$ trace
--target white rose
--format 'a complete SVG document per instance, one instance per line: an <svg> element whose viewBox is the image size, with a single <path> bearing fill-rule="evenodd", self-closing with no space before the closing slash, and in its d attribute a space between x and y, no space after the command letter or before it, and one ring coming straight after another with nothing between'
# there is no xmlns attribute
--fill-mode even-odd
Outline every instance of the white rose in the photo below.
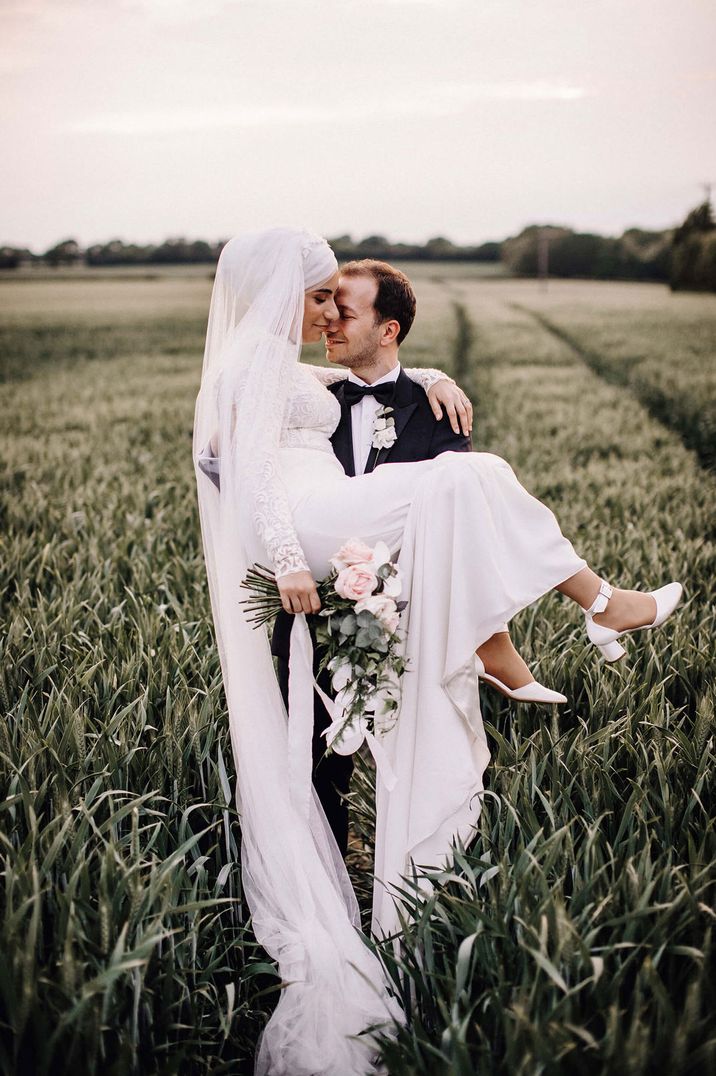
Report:
<svg viewBox="0 0 716 1076"><path fill-rule="evenodd" d="M364 564L371 561L374 551L368 545L358 538L350 538L330 560L330 562L338 572L345 568L359 564Z"/></svg>
<svg viewBox="0 0 716 1076"><path fill-rule="evenodd" d="M372 560L373 566L376 571L391 560L390 551L386 543L379 541L375 545L372 555Z"/></svg>
<svg viewBox="0 0 716 1076"><path fill-rule="evenodd" d="M373 434L372 441L372 446L379 449L391 447L397 439L394 424L384 429L376 429Z"/></svg>
<svg viewBox="0 0 716 1076"><path fill-rule="evenodd" d="M366 610L378 619L390 634L398 629L399 617L395 601L390 597L384 594L373 594L356 603L356 613Z"/></svg>
<svg viewBox="0 0 716 1076"><path fill-rule="evenodd" d="M378 580L370 562L351 565L341 570L336 577L334 584L335 591L339 596L352 601L361 601L375 590L378 584Z"/></svg>

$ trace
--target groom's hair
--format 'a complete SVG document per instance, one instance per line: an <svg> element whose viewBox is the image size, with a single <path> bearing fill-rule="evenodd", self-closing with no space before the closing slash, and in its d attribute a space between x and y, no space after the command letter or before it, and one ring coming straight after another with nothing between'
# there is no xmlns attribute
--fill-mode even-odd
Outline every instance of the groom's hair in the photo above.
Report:
<svg viewBox="0 0 716 1076"><path fill-rule="evenodd" d="M387 320L397 320L400 326L400 331L396 340L399 346L407 335L412 325L416 310L416 298L410 282L406 275L391 265L382 261L371 259L350 261L340 268L341 275L351 277L363 276L373 278L377 285L377 293L374 301L375 325Z"/></svg>

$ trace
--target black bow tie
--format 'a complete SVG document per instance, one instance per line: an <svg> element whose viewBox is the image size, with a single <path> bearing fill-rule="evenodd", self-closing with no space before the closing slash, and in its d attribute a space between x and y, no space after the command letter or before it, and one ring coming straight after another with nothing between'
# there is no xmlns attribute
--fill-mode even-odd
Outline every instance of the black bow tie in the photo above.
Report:
<svg viewBox="0 0 716 1076"><path fill-rule="evenodd" d="M395 382L393 381L375 385L368 385L362 386L346 379L344 390L344 398L347 405L351 407L362 400L365 396L373 396L380 403L384 406L388 404L392 401L395 389Z"/></svg>

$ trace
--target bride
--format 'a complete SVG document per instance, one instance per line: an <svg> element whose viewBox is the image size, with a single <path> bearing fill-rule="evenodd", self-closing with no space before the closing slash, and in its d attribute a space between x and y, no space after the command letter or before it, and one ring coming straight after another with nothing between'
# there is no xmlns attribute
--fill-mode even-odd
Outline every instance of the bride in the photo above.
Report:
<svg viewBox="0 0 716 1076"><path fill-rule="evenodd" d="M577 555L550 510L523 489L507 462L492 454L448 452L429 461L390 464L358 477L347 477L331 449L330 436L339 420L339 403L325 386L338 372L299 363L302 340L314 340L318 306L332 302L338 282L337 261L325 241L305 230L277 229L233 238L221 252L212 296L201 384L196 406L194 446L202 536L231 731L242 834L242 879L256 937L278 964L284 989L257 1049L256 1073L298 1076L363 1074L374 1070L376 1046L367 1030L404 1019L376 957L360 933L357 903L344 864L311 783L313 710L312 645L305 617L320 607L315 583L329 572L329 559L347 539L382 540L399 559L408 606L403 616L409 670L404 679L399 717L383 744L395 782L377 778L373 933L378 937L397 928L397 914L390 888L415 866L444 864L454 838L469 842L479 815L488 750L480 712L478 676L486 671L476 652L519 611L555 587L583 607L587 634L609 661L625 653L618 639L628 631L661 624L681 599L681 585L674 582L649 594L611 588ZM252 630L242 614L240 582L255 561L273 566L285 608L295 613L290 662L290 722L284 708L265 632ZM221 486L206 476L221 458Z"/></svg>

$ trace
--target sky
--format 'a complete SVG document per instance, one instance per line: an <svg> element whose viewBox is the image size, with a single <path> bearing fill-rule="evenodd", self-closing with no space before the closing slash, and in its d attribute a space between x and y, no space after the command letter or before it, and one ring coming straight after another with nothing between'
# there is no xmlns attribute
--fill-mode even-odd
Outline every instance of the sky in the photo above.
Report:
<svg viewBox="0 0 716 1076"><path fill-rule="evenodd" d="M716 181L716 4L711 0L0 0L0 242L41 250L68 236L84 244L117 238L144 243L180 236L215 240L251 228L295 223L329 236L382 234L395 241L421 242L440 234L463 244L507 237L531 223L553 223L614 235L631 226L662 228L675 224L704 197L703 182Z"/></svg>

